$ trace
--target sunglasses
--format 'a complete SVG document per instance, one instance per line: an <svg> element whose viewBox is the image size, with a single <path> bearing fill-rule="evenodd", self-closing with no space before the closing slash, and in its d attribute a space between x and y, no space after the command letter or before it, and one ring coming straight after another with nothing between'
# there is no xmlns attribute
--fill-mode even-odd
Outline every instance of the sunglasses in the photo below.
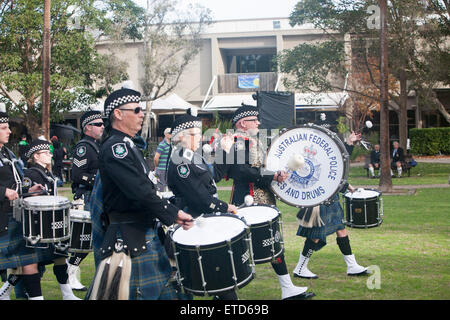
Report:
<svg viewBox="0 0 450 320"><path fill-rule="evenodd" d="M125 109L125 108L123 109L119 108L119 110L124 111L132 111L136 114L138 114L142 111L143 111L141 107L135 107L137 108L129 109Z"/></svg>
<svg viewBox="0 0 450 320"><path fill-rule="evenodd" d="M87 124L93 126L100 127L104 126L104 124L102 121L101 123L99 122L95 123L93 123Z"/></svg>

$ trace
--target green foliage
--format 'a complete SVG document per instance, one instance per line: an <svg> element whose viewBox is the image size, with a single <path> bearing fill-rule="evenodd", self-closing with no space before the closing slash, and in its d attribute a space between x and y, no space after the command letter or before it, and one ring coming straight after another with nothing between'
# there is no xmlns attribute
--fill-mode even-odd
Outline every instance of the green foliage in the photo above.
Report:
<svg viewBox="0 0 450 320"><path fill-rule="evenodd" d="M421 155L425 155L450 154L450 127L445 127L441 128L435 128L413 129L410 130L411 148L413 154Z"/></svg>
<svg viewBox="0 0 450 320"><path fill-rule="evenodd" d="M50 34L51 44L50 77L51 121L57 121L61 119L60 111L67 111L80 106L86 107L95 102L96 92L93 88L94 83L106 78L104 61L112 62L96 53L95 42L92 30L102 31L113 23L106 15L110 7L97 8L94 1L72 0L66 1L51 1L51 27ZM44 1L38 0L17 0L6 3L2 3L0 21L0 91L9 113L16 115L22 118L30 133L37 128L40 121L42 82L42 61L43 19ZM123 78L123 68L119 68L119 75L112 76L106 81L106 85L111 85ZM14 98L9 94L15 90ZM102 1L103 5L110 1Z"/></svg>
<svg viewBox="0 0 450 320"><path fill-rule="evenodd" d="M338 123L336 127L337 127L338 132L343 134L347 132L349 132L349 128L345 122L346 122L346 118L342 116L340 116L337 121Z"/></svg>

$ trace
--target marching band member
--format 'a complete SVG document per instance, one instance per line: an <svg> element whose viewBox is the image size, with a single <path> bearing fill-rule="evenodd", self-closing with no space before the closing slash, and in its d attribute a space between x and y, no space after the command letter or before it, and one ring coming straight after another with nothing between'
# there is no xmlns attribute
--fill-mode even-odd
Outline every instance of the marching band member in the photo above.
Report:
<svg viewBox="0 0 450 320"><path fill-rule="evenodd" d="M343 222L344 218L344 213L339 201L339 196L337 192L332 199L330 204L326 205L325 204L309 208L303 208L298 212L297 217L300 222L297 235L306 238L303 250L301 251L297 265L293 271L294 277L310 279L315 279L319 277L310 271L307 267L310 258L314 251L318 251L326 245L326 237L335 232L337 236L336 240L345 262L347 266L347 274L351 276L367 274L367 268L360 266L357 262L352 252L348 235ZM350 136L345 140L345 146L349 154L353 152L354 144L361 139L361 134L355 134L353 131ZM356 191L353 187L347 183L341 190L343 193L347 188L352 192Z"/></svg>
<svg viewBox="0 0 450 320"><path fill-rule="evenodd" d="M42 185L48 195L56 195L57 193L56 177L50 172L52 161L52 154L50 150L50 143L46 140L37 139L32 141L26 154L29 163L28 167L24 172L24 191L27 192L29 187L37 184ZM42 248L36 247L35 249L40 257L40 263L45 264L54 264L53 269L54 274L58 282L62 295L62 300L81 300L73 294L70 284L68 282L68 267L66 263L67 252L59 250L53 245L49 245L48 248Z"/></svg>
<svg viewBox="0 0 450 320"><path fill-rule="evenodd" d="M180 210L169 202L158 197L156 193L156 182L151 181L148 175L150 171L141 151L137 148L132 139L142 127L144 114L139 105L141 93L131 89L122 88L111 93L104 102L104 113L109 123L106 127L110 134L101 144L99 158L99 168L103 191L103 214L108 222L103 242L99 249L94 242L94 250L101 253L101 261L96 269L96 274L87 297L92 300L113 299L147 300L152 299L176 299L175 289L167 285L170 277L171 269L167 255L157 235L155 228L157 217L164 225L180 224L186 229L192 227L192 216Z"/></svg>
<svg viewBox="0 0 450 320"><path fill-rule="evenodd" d="M72 191L74 194L74 203L80 202L83 206L76 209L89 211L89 204L90 196L99 165L98 159L100 146L99 142L104 131L104 124L102 119L102 115L100 111L86 111L80 119L83 135L81 140L76 144L73 158L72 175L71 173L72 182ZM68 260L69 282L73 290L78 290L85 291L86 287L80 282L80 270L79 266L88 253L73 253Z"/></svg>
<svg viewBox="0 0 450 320"><path fill-rule="evenodd" d="M180 207L195 218L203 214L218 212L236 213L237 209L235 206L227 203L218 199L216 185L207 163L200 153L198 153L202 138L202 133L201 129L202 125L201 119L191 114L188 114L175 120L171 130L172 142L175 146L170 156L168 171L168 186L180 203ZM237 300L237 296L234 289L230 291L217 295L218 299L225 300Z"/></svg>
<svg viewBox="0 0 450 320"><path fill-rule="evenodd" d="M17 166L15 155L5 145L9 140L11 132L9 128L9 116L5 113L0 111L0 270L8 270L9 275L6 281L0 289L0 300L10 300L10 293L19 280L22 280L28 294L30 300L43 300L40 283L40 277L37 266L39 260L39 256L33 248L28 248L23 237L22 223L16 220L13 214L12 201L19 198L18 188L21 186L23 178L21 168ZM42 189L42 185L37 184L28 189L29 192L36 192Z"/></svg>
<svg viewBox="0 0 450 320"><path fill-rule="evenodd" d="M270 191L269 187L272 181L283 182L287 177L287 173L280 171L276 173L272 172L264 172L262 166L266 150L262 150L262 147L257 138L260 123L258 119L259 113L258 108L251 106L243 105L234 112L232 119L232 123L236 130L235 134L234 143L230 150L229 154L225 156L227 169L221 170L228 173L228 177L233 179L232 203L238 206L243 204L245 196L249 194L253 196L255 203L274 205L276 204L275 195ZM298 287L293 284L287 269L284 254L280 254L271 264L278 278L281 287L282 299L307 299L312 298L315 294L311 292L307 292L307 287ZM230 160L231 152L234 153Z"/></svg>

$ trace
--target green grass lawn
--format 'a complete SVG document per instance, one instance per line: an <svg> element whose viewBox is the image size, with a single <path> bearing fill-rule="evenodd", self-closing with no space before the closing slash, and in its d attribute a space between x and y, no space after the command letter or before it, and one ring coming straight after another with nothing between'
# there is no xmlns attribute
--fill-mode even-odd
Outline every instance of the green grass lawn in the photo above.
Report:
<svg viewBox="0 0 450 320"><path fill-rule="evenodd" d="M328 245L313 255L308 266L310 270L318 275L320 279L308 280L293 278L294 283L299 286L308 286L316 295L315 300L354 300L358 299L367 300L377 299L384 300L430 299L445 300L450 299L450 188L419 189L412 195L384 195L384 222L378 227L367 229L347 228L353 252L359 264L366 266L378 266L381 273L380 289L369 289L367 285L368 277L347 277L346 266L335 239L336 235L330 235L327 239ZM278 281L270 263L256 265L256 276L248 285L238 291L239 298L244 300L251 299L261 300L274 299L279 300L281 295ZM290 274L298 261L299 254L303 247L304 239L295 235L298 225L296 218L297 209L278 201L277 205L282 214L286 258ZM442 184L447 183L450 172L450 165L420 163L412 170L410 178L393 179L394 185ZM44 298L50 300L60 300L61 294L50 265L42 280ZM355 186L362 185L378 185L378 179L365 179L365 172L362 168L356 167L351 169L349 181ZM81 273L82 283L88 286L94 276L93 255L89 254L81 265ZM228 201L230 197L230 190L219 191L219 198ZM221 182L219 186L231 186L231 182ZM76 293L81 299L85 293ZM198 297L194 299L212 299ZM69 191L66 196L71 197Z"/></svg>

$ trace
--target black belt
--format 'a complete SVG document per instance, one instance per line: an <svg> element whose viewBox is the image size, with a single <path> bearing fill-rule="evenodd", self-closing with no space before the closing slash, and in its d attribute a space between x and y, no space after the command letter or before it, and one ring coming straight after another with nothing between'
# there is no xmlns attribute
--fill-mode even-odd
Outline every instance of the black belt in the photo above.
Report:
<svg viewBox="0 0 450 320"><path fill-rule="evenodd" d="M107 214L109 219L110 224L127 224L136 223L147 226L147 227L151 227L153 228L155 224L155 219L151 216L147 214L143 213L132 213L134 214L127 213L111 212Z"/></svg>

